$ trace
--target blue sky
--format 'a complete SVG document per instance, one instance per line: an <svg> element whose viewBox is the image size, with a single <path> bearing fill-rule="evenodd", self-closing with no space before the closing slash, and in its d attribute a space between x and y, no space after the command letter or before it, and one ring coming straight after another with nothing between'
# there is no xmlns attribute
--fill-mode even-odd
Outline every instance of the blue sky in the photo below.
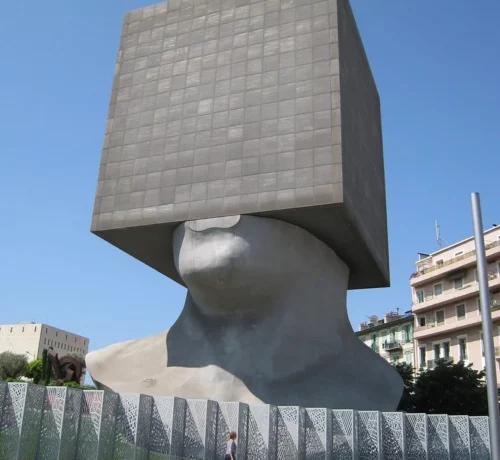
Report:
<svg viewBox="0 0 500 460"><path fill-rule="evenodd" d="M185 293L183 288L91 234L89 229L102 142L122 19L125 12L149 4L148 0L52 0L45 2L29 0L3 3L0 18L0 52L2 67L0 74L0 323L27 321L44 322L88 336L92 350L119 341L141 337L169 328L180 312ZM411 308L409 279L417 253L436 250L434 220L439 220L444 238L449 244L472 234L469 194L475 190L481 193L485 228L500 222L500 210L498 206L500 159L500 53L500 2L496 0L419 0L351 0L382 100L392 283L392 288L350 292L348 313L355 327L369 315Z"/></svg>

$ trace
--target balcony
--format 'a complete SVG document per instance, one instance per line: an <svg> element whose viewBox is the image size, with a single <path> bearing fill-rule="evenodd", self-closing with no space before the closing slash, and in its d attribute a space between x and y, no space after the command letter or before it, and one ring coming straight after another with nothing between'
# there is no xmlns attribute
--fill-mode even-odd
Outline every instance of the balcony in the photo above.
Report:
<svg viewBox="0 0 500 460"><path fill-rule="evenodd" d="M398 341L395 341L391 342L387 342L383 343L383 350L388 351L392 351L401 350L402 348L402 342Z"/></svg>
<svg viewBox="0 0 500 460"><path fill-rule="evenodd" d="M412 302L412 312L415 313L421 312L432 308L436 306L454 302L458 302L469 297L476 295L479 291L479 284L475 281L465 285L459 289L445 291L443 294L436 296L431 292L424 293L424 298L419 301L417 300ZM498 272L492 270L488 272L489 286L491 291L500 287L500 277Z"/></svg>
<svg viewBox="0 0 500 460"><path fill-rule="evenodd" d="M455 332L472 327L479 326L481 325L481 316L479 311L477 311L468 313L468 316L464 319L451 318L441 323L429 322L424 326L417 327L414 332L414 338L417 340L425 340L430 337L437 336L451 332L451 331ZM498 322L500 319L500 296L492 296L491 302L492 320Z"/></svg>
<svg viewBox="0 0 500 460"><path fill-rule="evenodd" d="M462 268L475 265L476 261L476 252L474 250L449 260L443 263L429 266L421 269L417 272L412 274L411 279L411 285L414 287L419 286L437 278L444 276L445 273ZM500 240L485 245L486 255L487 259L489 260L494 258L500 254Z"/></svg>

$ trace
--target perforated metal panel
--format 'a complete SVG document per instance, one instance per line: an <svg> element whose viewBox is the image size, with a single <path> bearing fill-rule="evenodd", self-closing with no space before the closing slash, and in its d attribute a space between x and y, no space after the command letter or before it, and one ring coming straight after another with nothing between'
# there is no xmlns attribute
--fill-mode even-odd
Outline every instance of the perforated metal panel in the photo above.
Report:
<svg viewBox="0 0 500 460"><path fill-rule="evenodd" d="M248 405L241 403L218 403L208 400L186 400L179 398L157 397L135 394L123 395L98 391L84 391L62 387L48 387L19 383L0 384L0 460L113 460L178 460L182 459L217 460L222 458L229 431L237 431L237 458L243 460L383 460L490 460L488 417L477 417L352 411L265 405Z"/></svg>
<svg viewBox="0 0 500 460"><path fill-rule="evenodd" d="M427 418L426 414L405 414L406 428L405 432L406 436L405 442L406 444L406 455L407 460L426 460L427 458L428 445L427 440Z"/></svg>
<svg viewBox="0 0 500 460"><path fill-rule="evenodd" d="M357 457L357 437L358 415L357 411L347 410L332 410L332 450L333 458L341 460L351 460Z"/></svg>
<svg viewBox="0 0 500 460"><path fill-rule="evenodd" d="M445 415L428 415L428 436L429 458L437 460L449 460L450 458L449 418Z"/></svg>
<svg viewBox="0 0 500 460"><path fill-rule="evenodd" d="M469 430L470 436L471 456L472 460L488 460L490 457L490 445L489 422L488 417L469 417Z"/></svg>

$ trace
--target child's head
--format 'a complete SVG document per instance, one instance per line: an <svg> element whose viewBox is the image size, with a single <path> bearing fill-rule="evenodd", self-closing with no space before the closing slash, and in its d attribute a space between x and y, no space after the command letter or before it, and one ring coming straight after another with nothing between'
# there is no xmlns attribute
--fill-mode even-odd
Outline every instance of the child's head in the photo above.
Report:
<svg viewBox="0 0 500 460"><path fill-rule="evenodd" d="M229 438L232 440L236 440L237 435L236 432L232 431L231 433L230 431Z"/></svg>

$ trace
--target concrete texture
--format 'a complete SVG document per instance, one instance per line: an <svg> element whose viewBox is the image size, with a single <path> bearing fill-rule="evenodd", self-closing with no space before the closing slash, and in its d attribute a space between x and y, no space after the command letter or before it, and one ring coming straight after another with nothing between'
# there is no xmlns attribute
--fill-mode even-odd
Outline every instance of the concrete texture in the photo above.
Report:
<svg viewBox="0 0 500 460"><path fill-rule="evenodd" d="M158 395L246 402L250 404L260 402L278 405L343 408L366 410L396 410L404 385L396 371L384 360L355 337L347 316L346 301L349 271L346 265L328 246L301 228L278 220L244 215L181 224L174 232L173 254L178 273L189 290L182 313L170 330L152 337L114 345L87 355L87 369L98 386L120 392L139 392Z"/></svg>
<svg viewBox="0 0 500 460"><path fill-rule="evenodd" d="M175 271L171 241L174 228L183 221L237 214L250 214L276 218L306 229L334 249L350 268L349 289L388 286L389 275L384 172L379 97L348 0L278 0L255 2L248 0L172 0L129 13L125 18L115 74L91 230L104 239L181 284L183 280Z"/></svg>

